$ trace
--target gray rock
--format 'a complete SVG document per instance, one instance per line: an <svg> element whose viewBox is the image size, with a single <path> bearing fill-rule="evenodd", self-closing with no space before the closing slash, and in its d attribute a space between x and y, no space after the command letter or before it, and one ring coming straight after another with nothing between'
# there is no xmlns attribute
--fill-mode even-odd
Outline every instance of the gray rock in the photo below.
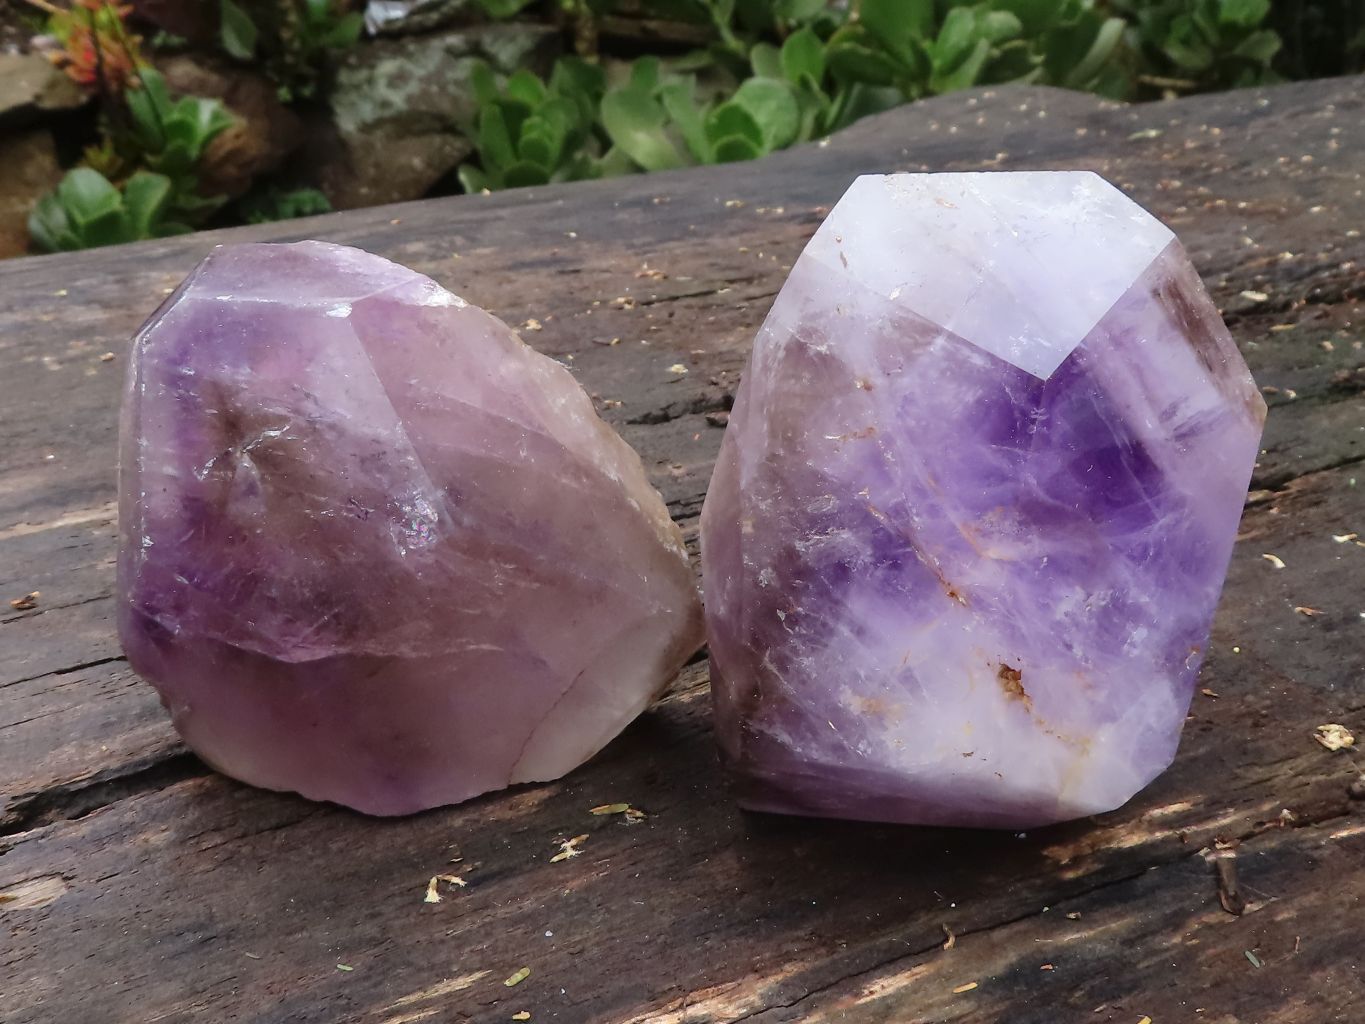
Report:
<svg viewBox="0 0 1365 1024"><path fill-rule="evenodd" d="M69 77L39 53L22 54L0 54L0 125L11 128L32 123L48 113L75 109L85 104L87 97Z"/></svg>
<svg viewBox="0 0 1365 1024"><path fill-rule="evenodd" d="M55 187L62 177L51 134L45 130L36 130L21 134L8 134L0 138L0 259L23 255L27 251L29 241L27 221L30 212L40 198Z"/></svg>
<svg viewBox="0 0 1365 1024"><path fill-rule="evenodd" d="M558 49L558 34L548 26L508 23L375 42L351 52L339 68L329 102L338 142L314 170L320 186L336 209L344 209L419 198L474 150L463 130L475 119L476 107L469 74L479 58L505 74L526 66L544 72Z"/></svg>

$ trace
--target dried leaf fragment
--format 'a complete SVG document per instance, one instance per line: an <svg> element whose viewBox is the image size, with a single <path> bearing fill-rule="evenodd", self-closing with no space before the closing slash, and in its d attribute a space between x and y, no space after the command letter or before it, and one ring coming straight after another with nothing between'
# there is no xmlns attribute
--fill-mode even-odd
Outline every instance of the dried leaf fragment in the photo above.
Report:
<svg viewBox="0 0 1365 1024"><path fill-rule="evenodd" d="M978 987L978 983L974 981L956 987L952 990L953 994L960 994L974 990Z"/></svg>
<svg viewBox="0 0 1365 1024"><path fill-rule="evenodd" d="M1244 955L1254 968L1259 968L1263 967L1263 962L1252 950L1245 950Z"/></svg>
<svg viewBox="0 0 1365 1024"><path fill-rule="evenodd" d="M536 332L541 331L543 327L542 323L538 320L534 318L528 318L521 327L525 330Z"/></svg>
<svg viewBox="0 0 1365 1024"><path fill-rule="evenodd" d="M1355 743L1355 739L1352 733L1345 727L1337 723L1328 723L1316 727L1314 738L1325 748L1331 752L1353 747Z"/></svg>
<svg viewBox="0 0 1365 1024"><path fill-rule="evenodd" d="M424 897L423 902L427 904L436 904L442 902L442 898L439 894L438 889L438 877L434 876L430 878Z"/></svg>
<svg viewBox="0 0 1365 1024"><path fill-rule="evenodd" d="M589 838L586 833L561 842L559 852L550 858L551 863L560 862L579 855L583 852L578 846Z"/></svg>
<svg viewBox="0 0 1365 1024"><path fill-rule="evenodd" d="M340 971L349 973L354 971L354 967L348 964L336 963L336 969Z"/></svg>
<svg viewBox="0 0 1365 1024"><path fill-rule="evenodd" d="M528 978L531 972L529 967L521 967L505 980L503 984L507 987L513 987L519 984Z"/></svg>
<svg viewBox="0 0 1365 1024"><path fill-rule="evenodd" d="M1272 565L1275 569L1285 569L1284 561L1276 555L1271 553L1263 553L1261 557Z"/></svg>
<svg viewBox="0 0 1365 1024"><path fill-rule="evenodd" d="M1269 297L1267 293L1253 290L1245 290L1240 293L1240 297L1248 301L1257 303L1266 301Z"/></svg>
<svg viewBox="0 0 1365 1024"><path fill-rule="evenodd" d="M1332 535L1333 541L1340 544L1356 540L1358 535L1355 533L1345 533L1347 534L1336 535Z"/></svg>
<svg viewBox="0 0 1365 1024"><path fill-rule="evenodd" d="M1137 1024L1153 1024L1151 1017L1144 1015Z"/></svg>
<svg viewBox="0 0 1365 1024"><path fill-rule="evenodd" d="M529 1011L525 1011L523 1010L516 1013L511 1016L511 1020L516 1021L526 1021L531 1019L531 1015Z"/></svg>
<svg viewBox="0 0 1365 1024"><path fill-rule="evenodd" d="M954 948L956 943L956 937L953 931L945 924L941 924L941 928L945 934L946 938L941 948L947 950Z"/></svg>
<svg viewBox="0 0 1365 1024"><path fill-rule="evenodd" d="M667 369L669 373L677 375L686 375L689 371L687 366L681 363L675 363Z"/></svg>
<svg viewBox="0 0 1365 1024"><path fill-rule="evenodd" d="M40 595L40 591L33 591L20 598L10 600L10 606L14 609L20 611L25 611L33 609L37 605Z"/></svg>
<svg viewBox="0 0 1365 1024"><path fill-rule="evenodd" d="M630 809L629 803L615 803L601 805L591 808L589 814L600 816L616 814L623 814Z"/></svg>
<svg viewBox="0 0 1365 1024"><path fill-rule="evenodd" d="M1307 606L1295 606L1294 609L1295 612L1309 617L1318 616L1324 614L1323 610Z"/></svg>
<svg viewBox="0 0 1365 1024"><path fill-rule="evenodd" d="M463 888L467 887L468 883L462 877L448 874L443 874L436 876L440 881Z"/></svg>

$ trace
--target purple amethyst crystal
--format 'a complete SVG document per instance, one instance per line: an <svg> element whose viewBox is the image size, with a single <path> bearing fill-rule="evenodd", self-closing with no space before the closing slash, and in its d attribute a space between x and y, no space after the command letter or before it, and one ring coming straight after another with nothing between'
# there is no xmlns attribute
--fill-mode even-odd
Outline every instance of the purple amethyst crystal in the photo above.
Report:
<svg viewBox="0 0 1365 1024"><path fill-rule="evenodd" d="M458 801L510 784L558 777L591 756L644 708L701 642L700 606L681 537L633 451L595 414L590 400L565 368L525 346L504 324L416 273L355 249L313 243L221 247L213 252L141 330L134 345L122 422L119 586L121 639L132 665L157 687L185 741L208 762L238 779L380 814L398 814Z"/></svg>
<svg viewBox="0 0 1365 1024"><path fill-rule="evenodd" d="M1117 808L1167 766L1174 755L1233 544L1266 411L1253 380L1181 246L1168 229L1095 174L1029 172L868 176L855 182L804 250L756 340L702 513L702 547L715 709L721 747L745 807L771 811L926 824L1026 828Z"/></svg>

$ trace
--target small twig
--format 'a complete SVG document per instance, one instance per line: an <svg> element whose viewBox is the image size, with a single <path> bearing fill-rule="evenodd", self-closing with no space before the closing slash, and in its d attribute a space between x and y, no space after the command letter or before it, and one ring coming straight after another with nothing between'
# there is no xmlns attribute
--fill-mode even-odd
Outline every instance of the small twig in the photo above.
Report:
<svg viewBox="0 0 1365 1024"><path fill-rule="evenodd" d="M64 11L46 0L26 0L30 5L52 15L65 13Z"/></svg>
<svg viewBox="0 0 1365 1024"><path fill-rule="evenodd" d="M1246 902L1240 890L1237 869L1237 855L1234 842L1216 841L1214 849L1204 851L1205 860L1213 866L1217 881L1219 902L1225 911L1235 916L1241 916L1246 908Z"/></svg>

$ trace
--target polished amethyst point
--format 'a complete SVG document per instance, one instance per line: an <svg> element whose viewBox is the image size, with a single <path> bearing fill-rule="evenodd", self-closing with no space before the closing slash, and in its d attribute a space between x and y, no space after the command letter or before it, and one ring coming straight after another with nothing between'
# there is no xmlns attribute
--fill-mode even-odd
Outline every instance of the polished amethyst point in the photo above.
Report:
<svg viewBox="0 0 1365 1024"><path fill-rule="evenodd" d="M462 800L513 783L559 777L589 757L639 714L701 642L700 607L682 538L632 450L595 413L587 395L562 365L527 348L503 323L410 270L354 249L308 241L295 245L239 245L216 249L142 329L134 344L122 422L120 633L131 664L158 688L182 736L207 762L242 780L380 814L399 814Z"/></svg>
<svg viewBox="0 0 1365 1024"><path fill-rule="evenodd" d="M1255 459L1265 408L1242 359L1180 245L1168 229L1093 173L1026 173L871 175L855 182L804 250L759 334L732 413L701 521L716 727L743 804L752 809L912 823L1020 828L1117 808L1171 762L1188 707Z"/></svg>

